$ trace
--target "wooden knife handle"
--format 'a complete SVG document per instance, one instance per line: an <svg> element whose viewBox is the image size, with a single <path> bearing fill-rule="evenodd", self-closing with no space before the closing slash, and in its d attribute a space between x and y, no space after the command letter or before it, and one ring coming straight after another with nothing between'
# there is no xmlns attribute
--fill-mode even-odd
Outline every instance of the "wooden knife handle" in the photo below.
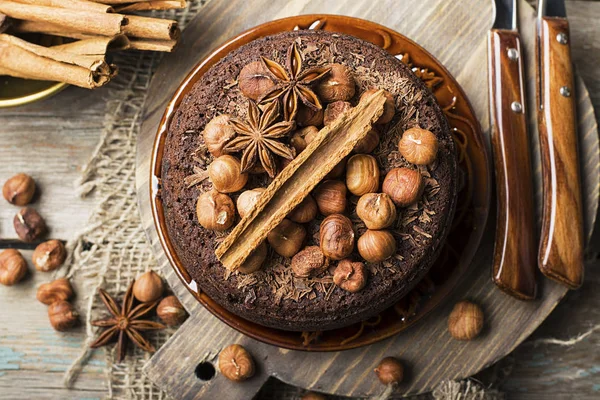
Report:
<svg viewBox="0 0 600 400"><path fill-rule="evenodd" d="M523 83L523 61L519 35L516 31L502 30L493 30L488 34L490 111L492 126L492 140L496 178L497 200L497 225L492 278L496 285L508 294L523 300L532 300L536 294L536 251L532 178Z"/></svg>
<svg viewBox="0 0 600 400"><path fill-rule="evenodd" d="M540 22L540 28L538 46L540 64L538 70L538 103L540 108L538 113L543 182L543 217L538 260L539 267L544 275L572 289L578 288L583 283L583 255L584 243L583 236L581 186L578 159L578 144L573 73L569 42L569 23L565 18L545 17Z"/></svg>

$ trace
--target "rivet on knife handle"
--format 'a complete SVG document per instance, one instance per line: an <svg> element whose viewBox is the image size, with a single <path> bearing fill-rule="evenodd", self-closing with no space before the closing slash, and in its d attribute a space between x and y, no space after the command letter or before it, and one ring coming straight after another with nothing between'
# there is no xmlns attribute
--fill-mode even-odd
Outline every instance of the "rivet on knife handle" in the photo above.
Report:
<svg viewBox="0 0 600 400"><path fill-rule="evenodd" d="M536 292L536 251L532 178L523 85L522 54L519 36L517 30L493 29L488 34L490 101L490 112L492 127L492 140L496 178L497 200L497 222L492 277L496 285L505 292L519 299L528 300L535 298Z"/></svg>
<svg viewBox="0 0 600 400"><path fill-rule="evenodd" d="M539 106L538 117L543 180L543 217L538 260L539 267L544 275L572 289L578 288L583 283L583 250L584 246L582 222L582 203L580 177L578 159L578 139L577 135L574 84L569 43L569 26L566 18L540 17L538 37L538 102Z"/></svg>

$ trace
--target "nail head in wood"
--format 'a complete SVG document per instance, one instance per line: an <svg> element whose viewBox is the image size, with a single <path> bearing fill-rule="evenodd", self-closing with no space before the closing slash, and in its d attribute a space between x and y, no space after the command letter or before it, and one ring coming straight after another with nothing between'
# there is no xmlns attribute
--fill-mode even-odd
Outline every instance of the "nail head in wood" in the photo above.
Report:
<svg viewBox="0 0 600 400"><path fill-rule="evenodd" d="M557 34L556 39L560 44L566 45L568 42L568 35L564 33L560 32L562 33Z"/></svg>
<svg viewBox="0 0 600 400"><path fill-rule="evenodd" d="M511 103L511 110L516 113L521 113L523 108L522 107L521 103L515 101Z"/></svg>
<svg viewBox="0 0 600 400"><path fill-rule="evenodd" d="M562 86L560 89L560 94L565 97L570 97L571 95L571 91L569 87L567 86Z"/></svg>
<svg viewBox="0 0 600 400"><path fill-rule="evenodd" d="M519 57L519 55L518 51L514 48L509 48L507 51L508 58L512 61L517 61Z"/></svg>

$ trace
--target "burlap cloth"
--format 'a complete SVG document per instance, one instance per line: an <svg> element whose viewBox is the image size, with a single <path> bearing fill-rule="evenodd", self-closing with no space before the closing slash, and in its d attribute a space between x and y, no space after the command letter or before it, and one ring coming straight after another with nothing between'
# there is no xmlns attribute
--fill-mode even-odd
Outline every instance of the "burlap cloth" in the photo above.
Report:
<svg viewBox="0 0 600 400"><path fill-rule="evenodd" d="M140 128L142 111L151 77L161 58L160 54L151 52L131 52L116 55L114 61L120 68L119 76L110 85L106 110L105 124L100 141L77 184L81 196L94 195L97 203L84 230L69 244L71 257L67 275L75 278L84 304L79 304L84 310L87 339L79 358L75 360L65 376L65 386L71 386L91 354L88 346L96 335L89 322L105 314L105 310L97 295L98 288L103 288L113 295L121 297L133 278L145 271L158 268L144 233L137 208L135 177L136 138ZM142 374L142 368L151 356L137 348L123 363L117 364L113 348L101 349L105 354L108 397L116 399L167 399L167 395L155 386ZM510 358L488 372L485 385L475 378L459 382L444 382L431 394L419 398L452 399L492 399L503 398L502 394L492 388L497 386L507 374L511 367ZM299 399L304 391L271 379L259 394L258 399ZM154 15L178 20L182 28L191 20L207 1L190 1L186 10L156 12ZM175 332L171 329L152 334L149 339L158 348ZM550 344L569 345L581 340L600 327L596 326L591 331L569 341L547 340Z"/></svg>

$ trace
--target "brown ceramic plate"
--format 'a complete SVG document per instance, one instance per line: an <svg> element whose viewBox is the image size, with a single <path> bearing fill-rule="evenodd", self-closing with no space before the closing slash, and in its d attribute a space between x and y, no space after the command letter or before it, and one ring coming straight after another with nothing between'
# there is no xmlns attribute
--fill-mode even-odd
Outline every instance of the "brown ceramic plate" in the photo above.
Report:
<svg viewBox="0 0 600 400"><path fill-rule="evenodd" d="M423 317L443 301L466 272L479 245L487 218L490 200L490 169L482 132L473 110L457 82L433 56L417 44L396 32L373 22L344 16L326 15L302 15L273 21L256 27L237 36L217 49L194 68L179 87L170 101L160 124L153 148L150 195L154 220L161 243L171 264L182 281L201 304L221 320L241 332L261 341L288 349L315 351L337 351L371 344L401 332ZM367 321L336 330L321 332L289 332L265 327L246 320L229 312L200 291L180 261L169 238L159 192L164 143L172 117L184 97L207 70L231 51L255 39L293 29L320 29L348 34L376 44L412 66L413 70L431 89L445 111L453 131L459 151L459 160L465 184L460 192L455 219L448 239L442 254L429 273L428 277L395 306Z"/></svg>

